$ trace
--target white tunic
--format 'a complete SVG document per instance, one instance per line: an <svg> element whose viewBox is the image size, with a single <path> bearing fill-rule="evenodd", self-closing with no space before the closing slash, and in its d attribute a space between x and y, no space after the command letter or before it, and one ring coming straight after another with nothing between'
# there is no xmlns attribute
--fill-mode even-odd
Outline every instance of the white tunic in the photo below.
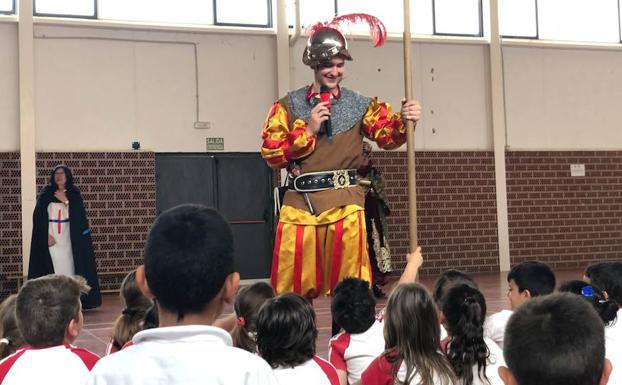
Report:
<svg viewBox="0 0 622 385"><path fill-rule="evenodd" d="M54 274L70 275L74 275L75 271L70 234L69 207L63 203L51 202L48 206L48 219L49 223L48 234L54 238L55 242L53 246L49 247L49 251L54 269Z"/></svg>

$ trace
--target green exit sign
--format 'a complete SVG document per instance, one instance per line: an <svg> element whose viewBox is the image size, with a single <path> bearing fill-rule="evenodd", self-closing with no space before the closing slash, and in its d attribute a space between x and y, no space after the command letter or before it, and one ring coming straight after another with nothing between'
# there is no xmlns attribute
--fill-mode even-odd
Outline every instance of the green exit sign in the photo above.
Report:
<svg viewBox="0 0 622 385"><path fill-rule="evenodd" d="M220 137L210 137L206 138L207 151L224 151L224 138Z"/></svg>

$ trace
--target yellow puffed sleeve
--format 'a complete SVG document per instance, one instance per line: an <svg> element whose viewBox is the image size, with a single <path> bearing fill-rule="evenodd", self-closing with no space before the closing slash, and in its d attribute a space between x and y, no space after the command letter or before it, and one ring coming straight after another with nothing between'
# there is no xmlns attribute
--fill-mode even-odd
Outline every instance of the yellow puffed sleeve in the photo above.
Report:
<svg viewBox="0 0 622 385"><path fill-rule="evenodd" d="M302 158L307 156L313 152L315 148L316 139L315 135L311 135L306 131L307 123L301 119L296 119L293 123L292 127L288 127L287 109L281 103L277 102L272 106L262 129L262 141L261 154L271 168L282 168L287 166L288 162Z"/></svg>

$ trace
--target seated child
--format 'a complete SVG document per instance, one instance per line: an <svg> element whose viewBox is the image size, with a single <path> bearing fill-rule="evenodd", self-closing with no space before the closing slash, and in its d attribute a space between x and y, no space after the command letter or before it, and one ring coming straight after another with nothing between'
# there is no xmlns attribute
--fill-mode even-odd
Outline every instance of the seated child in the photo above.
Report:
<svg viewBox="0 0 622 385"><path fill-rule="evenodd" d="M362 373L376 357L384 351L385 343L383 331L384 325L382 311L376 316L374 295L369 286L368 282L355 278L346 278L334 289L331 307L333 321L344 331L334 336L329 343L329 361L336 367L341 385L352 384L359 380ZM400 280L401 283L413 282L423 261L420 247L415 252L407 255L407 265Z"/></svg>
<svg viewBox="0 0 622 385"><path fill-rule="evenodd" d="M315 312L309 302L298 294L288 293L268 300L260 309L257 320L257 345L260 356L264 358L272 368L279 384L284 385L339 385L336 369L330 363L315 355L316 340L318 332L316 326Z"/></svg>
<svg viewBox="0 0 622 385"><path fill-rule="evenodd" d="M450 287L442 301L442 309L445 319L445 325L449 334L449 342L446 348L446 353L454 369L456 375L459 380L456 384L465 385L503 385L497 369L504 364L502 351L493 340L483 337L483 325L486 314L486 303L483 295L478 289L467 283L462 283Z"/></svg>
<svg viewBox="0 0 622 385"><path fill-rule="evenodd" d="M618 305L612 299L608 299L606 293L602 291L594 285L589 284L581 280L570 280L561 284L559 288L559 292L568 292L580 296L585 300L592 305L599 315L606 327L615 324L617 319Z"/></svg>
<svg viewBox="0 0 622 385"><path fill-rule="evenodd" d="M275 297L275 293L272 287L268 284L264 282L258 282L240 289L237 295L234 304L234 310L237 322L232 331L233 345L252 353L257 353L256 337L257 331L256 323L259 310L264 303L268 300Z"/></svg>
<svg viewBox="0 0 622 385"><path fill-rule="evenodd" d="M449 288L454 285L463 283L471 285L473 287L478 288L476 283L471 276L464 272L456 269L449 269L442 272L436 280L434 285L434 289L432 295L435 302L438 306L440 311L442 297L444 296Z"/></svg>
<svg viewBox="0 0 622 385"><path fill-rule="evenodd" d="M583 280L596 286L607 293L607 297L613 300L622 308L622 262L601 262L589 265L585 270Z"/></svg>
<svg viewBox="0 0 622 385"><path fill-rule="evenodd" d="M13 294L6 298L0 305L0 360L16 352L17 349L25 344L25 343L17 325L17 319L16 321L15 311L17 295Z"/></svg>
<svg viewBox="0 0 622 385"><path fill-rule="evenodd" d="M590 305L575 295L567 293L557 293L529 301L516 310L507 324L504 349L504 355L507 367L501 367L499 371L505 385L606 385L612 365L605 357L604 332L601 319Z"/></svg>
<svg viewBox="0 0 622 385"><path fill-rule="evenodd" d="M86 382L90 371L100 357L88 351L71 345L81 331L83 324L80 295L88 293L89 289L84 278L59 275L50 275L27 281L18 292L15 312L18 326L27 345L20 348L14 353L0 362L0 384L5 385L43 384L82 385Z"/></svg>
<svg viewBox="0 0 622 385"><path fill-rule="evenodd" d="M622 262L604 262L593 264L588 266L584 274L590 283L602 289L603 295L617 304L618 308L615 321L609 323L605 328L606 352L606 357L613 363L613 369L610 380L610 384L622 384Z"/></svg>
<svg viewBox="0 0 622 385"><path fill-rule="evenodd" d="M484 327L484 336L490 338L503 348L505 327L514 310L524 303L532 298L542 295L550 294L554 291L556 282L554 273L549 266L541 262L535 261L527 261L514 266L508 274L507 278L509 290L507 295L510 303L511 310L503 310L490 316L486 321Z"/></svg>
<svg viewBox="0 0 622 385"><path fill-rule="evenodd" d="M143 329L145 317L149 309L153 306L153 302L142 294L136 283L136 272L132 271L126 275L121 285L120 292L121 301L123 306L122 314L116 320L113 327L112 337L106 351L106 355L116 352L124 348L127 344L131 344L131 339L135 334Z"/></svg>
<svg viewBox="0 0 622 385"><path fill-rule="evenodd" d="M441 303L442 298L451 286L462 283L468 284L477 289L478 287L474 280L465 272L455 269L444 270L434 283L434 289L432 293L433 298L437 307L438 317L439 318L441 335L440 334L441 346L444 349L449 340L448 338L447 332L443 324L445 322L443 313L441 309L442 304Z"/></svg>
<svg viewBox="0 0 622 385"><path fill-rule="evenodd" d="M374 359L383 352L385 343L383 333L384 323L381 315L376 317L375 304L375 297L367 282L356 278L346 278L336 286L333 292L331 307L332 316L335 321L344 331L330 339L328 353L329 361L336 367L341 385L353 384L360 379L361 374Z"/></svg>
<svg viewBox="0 0 622 385"><path fill-rule="evenodd" d="M133 345L114 354L104 357L93 369L88 383L92 385L123 384L127 385L144 384L190 385L195 384L275 384L276 380L269 366L259 357L243 350L232 347L231 337L225 330L211 325L222 312L225 305L233 303L240 277L233 267L233 235L229 226L222 216L214 210L201 205L186 204L172 208L160 214L152 226L148 235L144 252L145 264L137 269L136 280L143 293L149 298L155 298L158 305L159 327L138 332L133 339Z"/></svg>
<svg viewBox="0 0 622 385"><path fill-rule="evenodd" d="M356 384L372 385L417 384L434 385L450 385L455 383L455 377L452 366L446 356L439 350L440 340L440 332L436 309L433 300L424 287L418 284L412 283L398 285L390 295L385 310L385 351L370 364Z"/></svg>

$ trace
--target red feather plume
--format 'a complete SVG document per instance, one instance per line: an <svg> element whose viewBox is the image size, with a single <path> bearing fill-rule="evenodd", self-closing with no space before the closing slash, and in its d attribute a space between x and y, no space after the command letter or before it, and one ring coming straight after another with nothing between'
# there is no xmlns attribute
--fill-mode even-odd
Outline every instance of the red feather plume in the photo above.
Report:
<svg viewBox="0 0 622 385"><path fill-rule="evenodd" d="M335 17L332 21L328 23L328 26L339 29L340 26L355 25L361 23L366 23L370 29L370 36L374 43L374 47L379 47L383 45L386 40L387 34L386 28L380 19L372 15L361 13L353 13Z"/></svg>
<svg viewBox="0 0 622 385"><path fill-rule="evenodd" d="M311 35L323 27L330 27L338 30L343 31L343 27L364 23L368 25L370 30L370 36L374 43L374 47L379 47L383 45L387 37L387 31L385 26L380 19L372 15L361 13L353 13L335 17L334 19L329 22L319 22L310 26L306 30L307 34Z"/></svg>
<svg viewBox="0 0 622 385"><path fill-rule="evenodd" d="M314 24L307 27L305 31L306 34L310 36L322 28L327 27L329 23L327 22L318 22Z"/></svg>

